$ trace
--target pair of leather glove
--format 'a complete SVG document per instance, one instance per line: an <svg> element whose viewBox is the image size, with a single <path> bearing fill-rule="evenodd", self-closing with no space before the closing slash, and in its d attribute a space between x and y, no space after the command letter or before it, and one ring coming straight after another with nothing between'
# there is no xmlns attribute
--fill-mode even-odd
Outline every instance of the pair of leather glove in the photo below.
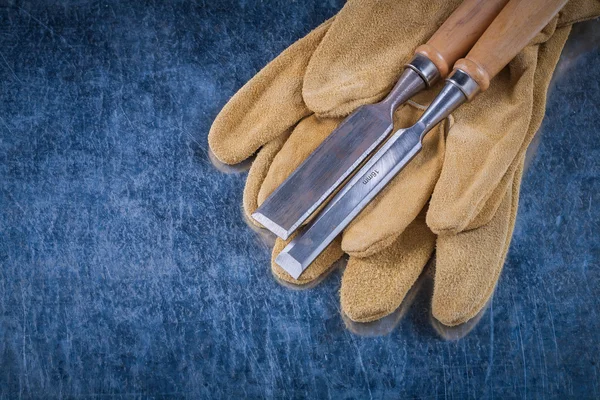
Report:
<svg viewBox="0 0 600 400"><path fill-rule="evenodd" d="M294 284L305 285L325 274L345 252L350 256L342 278L340 294L342 310L353 322L368 322L382 318L397 309L435 250L436 254L432 315L443 324L451 326L468 321L482 309L492 294L507 255L515 221L526 150L543 119L548 85L573 23L600 15L600 2L596 0L572 0L563 10L491 83L490 88L470 103L464 105L425 137L422 151L362 212L350 225L296 281L272 261L272 271L276 277ZM255 154L242 198L247 219L275 189L331 132L346 116L359 106L381 100L391 89L417 46L426 42L459 4L459 0L445 1L349 0L336 16L328 20L284 51L237 92L218 115L209 133L209 145L215 156L225 164L237 164ZM412 125L443 83L421 95L395 112L394 130ZM277 238L273 251L273 260L287 243Z"/></svg>

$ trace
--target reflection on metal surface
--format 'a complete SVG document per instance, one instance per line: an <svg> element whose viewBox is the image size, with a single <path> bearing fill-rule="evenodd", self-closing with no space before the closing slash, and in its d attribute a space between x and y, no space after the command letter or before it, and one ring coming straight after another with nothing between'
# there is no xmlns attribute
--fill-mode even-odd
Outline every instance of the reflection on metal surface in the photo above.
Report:
<svg viewBox="0 0 600 400"><path fill-rule="evenodd" d="M464 337L473 330L475 326L479 323L482 317L486 313L492 298L490 298L484 307L472 318L465 323L454 326L447 326L438 321L431 312L431 308L429 315L431 324L435 330L443 339L452 341L454 340L458 340Z"/></svg>
<svg viewBox="0 0 600 400"><path fill-rule="evenodd" d="M366 323L355 322L350 319L345 313L341 312L342 318L346 326L351 332L360 336L370 337L385 336L392 332L400 323L415 300L416 296L420 293L423 282L427 279L427 272L423 272L407 293L404 299L398 308L392 313L378 320ZM431 259L425 268L426 271L431 262Z"/></svg>
<svg viewBox="0 0 600 400"><path fill-rule="evenodd" d="M361 323L352 321L342 310L341 315L347 329L354 334L365 337L374 337L385 336L391 333L401 321L409 308L409 305L405 305L404 301L399 308L391 314L373 322ZM411 289L407 295L411 295L412 289ZM414 294L412 296L414 299Z"/></svg>
<svg viewBox="0 0 600 400"><path fill-rule="evenodd" d="M248 217L243 209L243 205L241 205L241 214L243 215L244 221L252 230L258 234L258 238L260 239L262 243L270 249L275 245L276 236L266 229L262 228L258 226L253 222Z"/></svg>
<svg viewBox="0 0 600 400"><path fill-rule="evenodd" d="M433 292L435 269L435 255L428 262L420 276L412 287L408 292L400 306L392 313L385 317L375 321L367 323L361 323L350 320L349 317L342 312L342 317L346 326L351 332L360 336L371 337L385 336L391 333L402 321L413 304L422 305L423 302L427 304L427 309L428 318L417 321L411 321L411 323L423 324L424 323L430 325L433 329L442 339L452 341L458 340L464 337L475 328L489 307L491 299L477 315L465 323L455 326L447 326L441 323L432 315L431 308L431 300Z"/></svg>
<svg viewBox="0 0 600 400"><path fill-rule="evenodd" d="M344 269L348 260L347 255L345 255L330 266L330 268L318 278L305 285L297 285L283 280L274 275L273 276L276 282L285 287L292 290L305 290L313 288L319 284L329 276L334 271L338 269ZM248 218L242 207L242 213L244 220L249 227L251 229L256 233L259 241L259 245L262 245L265 249L265 251L271 251L275 244L277 238L275 234L266 229L259 227Z"/></svg>
<svg viewBox="0 0 600 400"><path fill-rule="evenodd" d="M209 148L208 151L208 157L211 162L216 169L222 172L229 174L244 172L248 170L254 160L254 157L251 157L245 160L238 164L232 165L226 164L220 161Z"/></svg>

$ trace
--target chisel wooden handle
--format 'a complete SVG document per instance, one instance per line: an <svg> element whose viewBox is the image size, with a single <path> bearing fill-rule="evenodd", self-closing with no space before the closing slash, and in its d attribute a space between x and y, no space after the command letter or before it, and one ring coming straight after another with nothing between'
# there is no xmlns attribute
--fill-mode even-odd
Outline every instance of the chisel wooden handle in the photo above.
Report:
<svg viewBox="0 0 600 400"><path fill-rule="evenodd" d="M461 70L469 75L479 86L479 90L484 91L489 87L490 80L514 58L550 21L562 8L568 0L510 0L473 47L466 57L457 61L454 66L454 70Z"/></svg>
<svg viewBox="0 0 600 400"><path fill-rule="evenodd" d="M490 25L509 0L465 0L438 29L426 44L419 46L415 52L428 58L437 68L441 77L446 77L454 63L468 52Z"/></svg>

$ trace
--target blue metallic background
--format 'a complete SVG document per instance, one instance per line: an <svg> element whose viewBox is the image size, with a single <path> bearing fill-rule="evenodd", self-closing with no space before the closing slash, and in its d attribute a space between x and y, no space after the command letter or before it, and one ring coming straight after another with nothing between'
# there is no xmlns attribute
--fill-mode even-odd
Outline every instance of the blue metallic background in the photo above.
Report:
<svg viewBox="0 0 600 400"><path fill-rule="evenodd" d="M268 247L264 239L245 224L240 206L245 173L223 173L210 163L206 136L214 116L237 89L278 53L339 9L344 1L87 1L28 2L3 0L0 9L0 398L103 398L111 395L128 398L495 398L600 398L600 130L600 20L579 25L571 38L552 87L545 122L523 182L519 216L509 256L493 300L477 322L457 330L444 330L430 320L431 279L424 275L401 310L378 325L346 326L338 305L339 270L312 289L296 292L278 284L270 274Z"/></svg>

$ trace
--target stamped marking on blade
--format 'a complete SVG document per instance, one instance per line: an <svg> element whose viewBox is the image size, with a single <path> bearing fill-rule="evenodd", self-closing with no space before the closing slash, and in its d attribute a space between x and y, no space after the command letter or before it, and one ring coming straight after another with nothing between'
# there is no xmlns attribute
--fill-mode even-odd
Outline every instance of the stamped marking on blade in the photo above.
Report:
<svg viewBox="0 0 600 400"><path fill-rule="evenodd" d="M378 170L374 170L361 182L365 185L371 180L376 177L379 173L379 171Z"/></svg>

